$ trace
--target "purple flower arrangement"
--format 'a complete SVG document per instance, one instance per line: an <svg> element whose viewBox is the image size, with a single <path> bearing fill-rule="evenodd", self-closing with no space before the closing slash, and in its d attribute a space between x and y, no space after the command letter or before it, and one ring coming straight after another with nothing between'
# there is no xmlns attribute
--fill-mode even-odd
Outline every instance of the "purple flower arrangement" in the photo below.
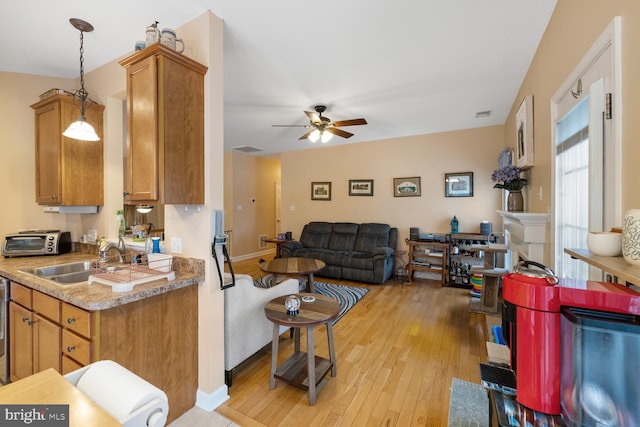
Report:
<svg viewBox="0 0 640 427"><path fill-rule="evenodd" d="M492 181L496 182L493 188L498 188L510 191L520 191L527 182L527 180L520 177L522 171L518 166L510 165L500 169L494 170L491 176Z"/></svg>

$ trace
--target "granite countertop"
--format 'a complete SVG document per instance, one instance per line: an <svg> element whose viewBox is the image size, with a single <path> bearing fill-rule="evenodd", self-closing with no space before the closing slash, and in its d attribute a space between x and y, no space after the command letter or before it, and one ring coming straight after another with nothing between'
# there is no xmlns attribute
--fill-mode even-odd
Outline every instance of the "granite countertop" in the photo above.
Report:
<svg viewBox="0 0 640 427"><path fill-rule="evenodd" d="M113 292L110 286L97 283L88 284L88 282L65 286L19 271L27 269L75 262L97 260L97 255L89 253L75 252L61 255L26 257L0 258L0 276L7 278L18 283L89 311L95 311L108 309L164 293L184 287L194 285L204 280L205 274L204 260L174 256L172 268L175 273L175 280L161 279L135 285L132 291L124 292Z"/></svg>

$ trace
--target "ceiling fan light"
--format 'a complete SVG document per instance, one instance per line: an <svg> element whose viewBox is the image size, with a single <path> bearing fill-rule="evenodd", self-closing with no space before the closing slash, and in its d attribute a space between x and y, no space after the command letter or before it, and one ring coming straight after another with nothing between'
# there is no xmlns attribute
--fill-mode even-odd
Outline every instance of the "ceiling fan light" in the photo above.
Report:
<svg viewBox="0 0 640 427"><path fill-rule="evenodd" d="M317 142L320 138L320 131L316 129L308 137L311 142Z"/></svg>
<svg viewBox="0 0 640 427"><path fill-rule="evenodd" d="M78 120L70 124L67 129L63 132L63 136L74 139L85 141L99 141L100 139L92 125L91 126L82 115Z"/></svg>
<svg viewBox="0 0 640 427"><path fill-rule="evenodd" d="M331 140L332 136L332 134L328 132L323 131L321 134L321 141L322 143L326 143Z"/></svg>

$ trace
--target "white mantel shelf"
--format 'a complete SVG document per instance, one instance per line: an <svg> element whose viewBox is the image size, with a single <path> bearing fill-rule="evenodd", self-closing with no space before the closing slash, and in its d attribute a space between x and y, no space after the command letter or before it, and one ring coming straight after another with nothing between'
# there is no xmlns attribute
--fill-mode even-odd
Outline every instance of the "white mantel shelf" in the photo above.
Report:
<svg viewBox="0 0 640 427"><path fill-rule="evenodd" d="M546 227L549 217L547 213L522 212L497 211L503 219L503 224L505 233L509 246L512 255L511 260L511 268L518 262L519 258L544 263L544 249L546 241Z"/></svg>

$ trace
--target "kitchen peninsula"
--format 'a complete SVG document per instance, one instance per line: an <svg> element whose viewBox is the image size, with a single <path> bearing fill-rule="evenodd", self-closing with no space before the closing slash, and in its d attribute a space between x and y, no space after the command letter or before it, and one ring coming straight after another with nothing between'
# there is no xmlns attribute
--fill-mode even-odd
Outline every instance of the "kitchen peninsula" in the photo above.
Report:
<svg viewBox="0 0 640 427"><path fill-rule="evenodd" d="M169 399L169 422L195 405L198 376L198 324L197 309L198 283L204 281L204 260L177 257L173 259L174 280L163 279L136 285L130 292L113 292L109 286L87 282L62 286L23 272L27 269L96 259L94 254L70 253L65 255L0 259L0 275L11 281L9 361L11 377L14 381L49 368L65 374L97 360L114 360L164 391Z"/></svg>

